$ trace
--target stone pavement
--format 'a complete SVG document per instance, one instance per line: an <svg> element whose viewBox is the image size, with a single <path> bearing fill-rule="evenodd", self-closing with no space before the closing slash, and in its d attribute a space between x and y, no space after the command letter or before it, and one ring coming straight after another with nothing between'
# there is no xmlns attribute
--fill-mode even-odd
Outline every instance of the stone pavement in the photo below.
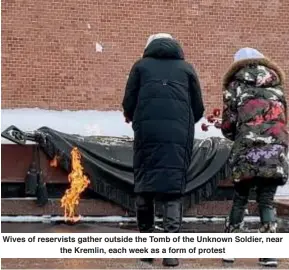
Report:
<svg viewBox="0 0 289 270"><path fill-rule="evenodd" d="M160 259L157 259L153 265L146 264L141 262L137 259L2 259L1 265L1 269L163 269ZM256 259L238 259L234 265L224 265L221 260L217 259L182 259L178 269L249 269L263 269L258 264ZM278 269L289 269L289 259L284 259L280 261Z"/></svg>

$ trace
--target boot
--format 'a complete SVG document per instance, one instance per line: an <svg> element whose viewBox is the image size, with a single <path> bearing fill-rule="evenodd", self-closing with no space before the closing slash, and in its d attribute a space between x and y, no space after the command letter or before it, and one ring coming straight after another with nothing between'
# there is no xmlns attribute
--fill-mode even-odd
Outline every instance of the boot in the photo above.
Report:
<svg viewBox="0 0 289 270"><path fill-rule="evenodd" d="M227 233L242 233L243 231L243 223L235 224L236 225L230 224L229 218L226 218L225 225L225 227L224 232ZM224 258L222 259L224 263L234 263L235 261L235 259L233 258Z"/></svg>
<svg viewBox="0 0 289 270"><path fill-rule="evenodd" d="M164 265L162 266L171 267L175 267L179 265L179 260L175 258L164 258L162 264Z"/></svg>
<svg viewBox="0 0 289 270"><path fill-rule="evenodd" d="M164 203L164 211L163 222L164 232L167 233L179 233L180 229L181 229L183 210L182 199L178 197L176 198L169 198L171 197L167 198L172 200L165 200ZM175 267L179 265L179 260L176 258L164 258L162 262L163 266L171 267Z"/></svg>
<svg viewBox="0 0 289 270"><path fill-rule="evenodd" d="M154 231L155 223L154 225L154 220L155 208L153 199L149 197L140 195L136 197L136 204L137 212L136 210L138 228L140 233L153 233ZM142 262L149 263L153 263L154 259L155 258L141 258L140 261Z"/></svg>
<svg viewBox="0 0 289 270"><path fill-rule="evenodd" d="M272 267L277 267L278 265L278 260L275 258L261 258L259 259L259 263L261 266Z"/></svg>
<svg viewBox="0 0 289 270"><path fill-rule="evenodd" d="M263 224L259 230L260 233L276 233L277 229L277 223L275 222L269 222L271 223L267 223Z"/></svg>
<svg viewBox="0 0 289 270"><path fill-rule="evenodd" d="M152 258L141 258L140 261L148 263L153 263L154 259Z"/></svg>
<svg viewBox="0 0 289 270"><path fill-rule="evenodd" d="M260 233L276 233L277 229L277 223L275 222L271 222L263 224L259 230ZM259 264L263 266L272 267L277 267L278 265L278 260L275 258L260 258L259 260Z"/></svg>

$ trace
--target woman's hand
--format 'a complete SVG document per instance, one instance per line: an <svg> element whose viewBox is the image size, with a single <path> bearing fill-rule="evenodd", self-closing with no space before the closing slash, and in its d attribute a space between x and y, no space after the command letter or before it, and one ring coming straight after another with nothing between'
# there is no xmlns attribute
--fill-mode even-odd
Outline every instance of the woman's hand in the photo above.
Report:
<svg viewBox="0 0 289 270"><path fill-rule="evenodd" d="M126 115L124 112L123 114L125 118L125 122L129 124L131 121Z"/></svg>

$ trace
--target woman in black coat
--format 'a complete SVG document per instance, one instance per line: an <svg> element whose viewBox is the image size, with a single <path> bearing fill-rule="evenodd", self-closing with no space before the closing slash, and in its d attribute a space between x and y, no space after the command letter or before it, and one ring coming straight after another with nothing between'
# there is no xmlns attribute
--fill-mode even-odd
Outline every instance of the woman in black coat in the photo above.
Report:
<svg viewBox="0 0 289 270"><path fill-rule="evenodd" d="M154 228L154 198L159 195L164 203L164 232L179 232L182 216L182 208L181 197L186 187L186 176L191 160L194 137L194 124L202 118L204 110L199 80L192 66L184 60L184 53L179 43L167 34L158 34L150 37L142 58L134 64L129 76L122 105L123 105L124 114L128 122L132 121L132 125L134 132L134 159L133 163L134 169L138 224L140 232L152 232ZM171 264L164 260L164 264Z"/></svg>

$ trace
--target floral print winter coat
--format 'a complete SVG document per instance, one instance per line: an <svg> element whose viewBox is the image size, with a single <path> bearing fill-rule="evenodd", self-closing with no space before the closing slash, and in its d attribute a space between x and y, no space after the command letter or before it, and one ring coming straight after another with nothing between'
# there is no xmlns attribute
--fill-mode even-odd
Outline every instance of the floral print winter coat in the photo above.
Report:
<svg viewBox="0 0 289 270"><path fill-rule="evenodd" d="M222 133L228 139L234 141L229 162L232 170L232 177L235 182L251 179L257 177L276 184L277 185L282 185L286 183L288 176L288 162L287 158L288 146L287 115L287 106L285 96L283 91L284 75L281 69L274 63L266 59L245 59L237 62L233 64L225 76L223 84L223 96L224 106L222 118Z"/></svg>

